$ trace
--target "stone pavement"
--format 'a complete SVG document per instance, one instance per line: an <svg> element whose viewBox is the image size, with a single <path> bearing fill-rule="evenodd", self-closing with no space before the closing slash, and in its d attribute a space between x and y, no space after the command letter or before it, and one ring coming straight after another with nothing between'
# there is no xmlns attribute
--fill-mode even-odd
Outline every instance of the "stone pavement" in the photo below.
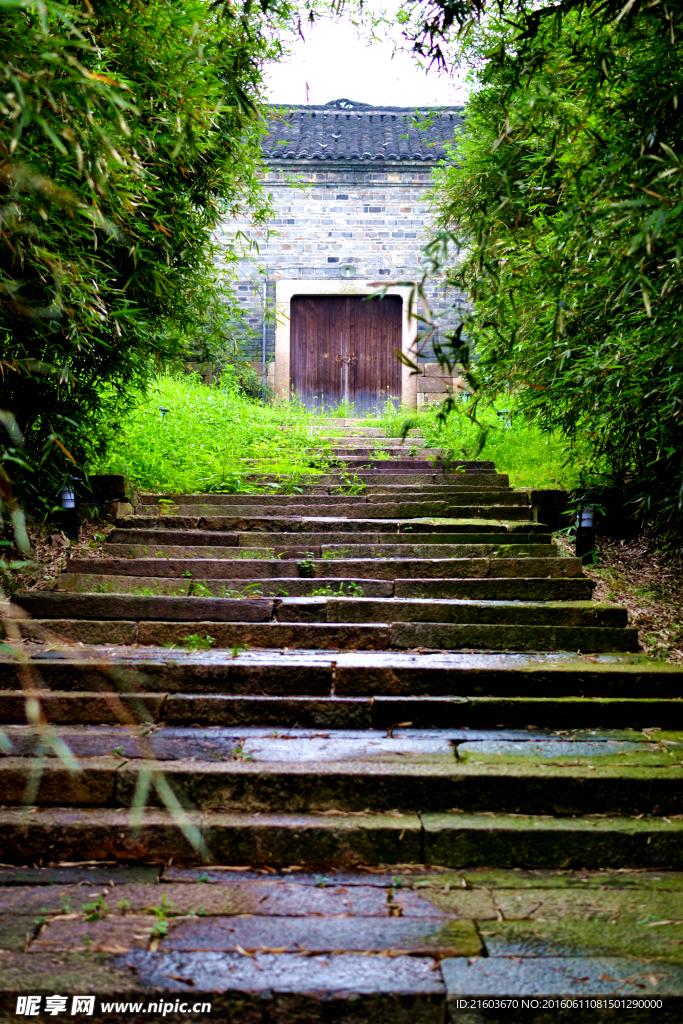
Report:
<svg viewBox="0 0 683 1024"><path fill-rule="evenodd" d="M246 1024L528 1021L681 1019L683 1008L683 672L642 656L623 608L595 603L578 559L561 558L524 492L515 492L490 463L439 464L415 436L403 444L357 428L332 435L339 466L293 493L145 496L121 518L101 552L70 561L54 590L15 595L15 626L27 639L0 660L0 800L0 1021L16 1019L17 996L40 995L39 1021L70 1016L73 995L95 995L95 1018L227 1020ZM51 1013L47 997L69 997L68 1009Z"/></svg>

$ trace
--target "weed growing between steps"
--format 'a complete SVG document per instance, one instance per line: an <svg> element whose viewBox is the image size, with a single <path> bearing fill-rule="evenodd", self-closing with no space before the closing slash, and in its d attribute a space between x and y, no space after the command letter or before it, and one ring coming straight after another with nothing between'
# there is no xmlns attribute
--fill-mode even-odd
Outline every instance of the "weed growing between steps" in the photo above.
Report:
<svg viewBox="0 0 683 1024"><path fill-rule="evenodd" d="M225 373L218 387L206 387L196 375L161 375L150 397L120 422L117 435L106 458L96 467L90 467L93 472L124 474L142 490L168 493L264 491L269 489L267 484L248 482L253 474L281 474L287 479L276 488L296 494L300 479L327 466L330 460L329 443L318 438L318 429L324 421L295 402L274 406L262 404L241 394L232 376ZM162 415L160 407L169 411Z"/></svg>

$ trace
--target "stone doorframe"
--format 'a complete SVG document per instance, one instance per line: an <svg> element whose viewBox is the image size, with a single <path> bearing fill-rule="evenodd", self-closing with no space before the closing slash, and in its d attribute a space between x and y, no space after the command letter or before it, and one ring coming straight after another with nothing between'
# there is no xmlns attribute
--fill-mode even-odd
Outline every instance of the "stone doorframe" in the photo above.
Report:
<svg viewBox="0 0 683 1024"><path fill-rule="evenodd" d="M291 366L290 307L292 297L296 295L345 296L361 296L370 295L378 291L377 283L366 280L289 279L276 281L275 311L276 315L275 343L274 390L276 401L290 401ZM414 360L416 355L417 324L414 301L412 311L410 307L411 286L386 286L386 294L402 297L402 352ZM416 378L409 367L402 364L401 369L402 402L408 407L415 408L417 400Z"/></svg>

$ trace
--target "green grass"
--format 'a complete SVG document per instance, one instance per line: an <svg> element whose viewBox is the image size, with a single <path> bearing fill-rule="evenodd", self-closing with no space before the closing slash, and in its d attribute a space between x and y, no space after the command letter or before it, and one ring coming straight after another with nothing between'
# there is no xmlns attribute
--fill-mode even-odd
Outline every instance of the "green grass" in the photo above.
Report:
<svg viewBox="0 0 683 1024"><path fill-rule="evenodd" d="M318 437L322 426L326 433L344 434L325 425L325 420L294 402L277 406L263 405L240 394L229 376L220 387L208 388L193 375L160 376L154 392L122 421L107 457L92 471L125 474L142 490L162 493L229 492L272 490L297 493L301 484L329 466L333 458L327 441ZM459 405L444 425L438 422L436 409L424 411L398 410L389 405L384 415L363 420L364 424L384 427L387 436L399 436L406 420L423 431L427 447L448 449L454 459L492 460L499 472L508 473L514 486L572 489L580 484L581 459L569 457L566 442L554 435L544 433L536 423L527 423L521 415L498 416L496 411L514 407L511 400L500 399L483 412L480 408L478 419L489 427L484 447L477 456L478 427L465 415L467 405ZM347 472L338 490L342 493L362 493L363 484ZM281 477L280 481L256 482L259 473ZM353 409L339 409L333 415L353 417ZM163 419L158 407L170 410Z"/></svg>
<svg viewBox="0 0 683 1024"><path fill-rule="evenodd" d="M296 491L299 480L327 467L329 444L316 438L323 419L294 403L266 407L241 395L230 377L220 386L208 388L193 375L160 376L154 392L120 423L108 454L92 472L124 474L143 490L168 493L235 492L259 489L248 479L256 474L279 474L286 478L278 489ZM158 407L170 410L163 417Z"/></svg>
<svg viewBox="0 0 683 1024"><path fill-rule="evenodd" d="M388 407L382 416L364 420L365 425L383 426L389 436L400 436L403 425L409 421L412 426L422 430L427 447L447 449L454 459L477 459L495 462L497 471L509 474L511 484L516 487L553 488L571 489L580 485L581 460L579 456L572 457L566 442L558 436L543 432L538 424L528 422L519 414L497 416L498 411L514 409L513 401L499 399L485 410L480 406L477 418L488 429L484 446L477 455L480 428L466 416L467 405L462 401L444 424L438 422L436 409L420 411Z"/></svg>

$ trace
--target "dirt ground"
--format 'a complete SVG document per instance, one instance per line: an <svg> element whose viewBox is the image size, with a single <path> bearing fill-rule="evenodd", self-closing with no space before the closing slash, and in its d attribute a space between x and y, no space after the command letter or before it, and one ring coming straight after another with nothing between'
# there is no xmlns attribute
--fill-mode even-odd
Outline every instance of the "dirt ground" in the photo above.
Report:
<svg viewBox="0 0 683 1024"><path fill-rule="evenodd" d="M638 627L640 643L644 651L659 659L679 663L683 662L683 561L673 558L659 546L659 539L651 535L644 534L636 539L626 541L605 537L597 537L598 561L594 566L586 565L584 572L598 584L593 593L594 600L614 602L626 607L629 613L629 624ZM565 535L560 533L555 538L568 554L574 552Z"/></svg>

